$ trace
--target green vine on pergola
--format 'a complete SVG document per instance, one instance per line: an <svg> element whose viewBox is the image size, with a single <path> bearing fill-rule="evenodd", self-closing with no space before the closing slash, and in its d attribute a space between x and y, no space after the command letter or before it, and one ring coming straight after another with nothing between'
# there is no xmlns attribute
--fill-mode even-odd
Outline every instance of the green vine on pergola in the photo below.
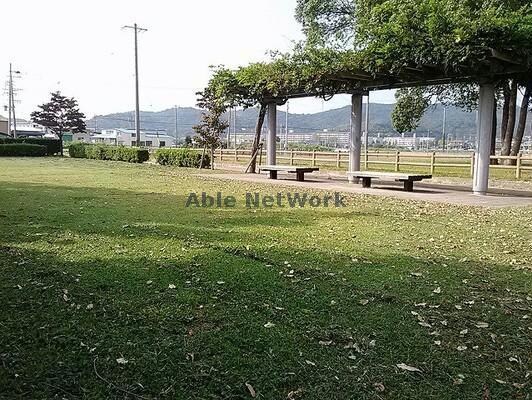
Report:
<svg viewBox="0 0 532 400"><path fill-rule="evenodd" d="M260 138L265 106L269 104L282 104L291 98L316 97L327 99L337 94L363 94L369 91L399 88L456 84L498 83L510 79L520 82L530 82L532 74L532 6L530 1L483 0L475 2L452 0L352 0L354 7L352 34L353 40L352 48L327 48L325 37L321 44L301 43L291 54L275 54L270 62L253 63L233 70L220 66L214 69L208 88L224 107L247 107L260 106L254 149ZM311 0L299 0L302 6L299 11L305 10L304 3ZM345 26L347 19L339 26ZM312 24L305 27L312 30Z"/></svg>
<svg viewBox="0 0 532 400"><path fill-rule="evenodd" d="M272 102L283 104L288 98L317 97L327 99L335 95L405 87L424 86L458 83L474 83L512 78L523 80L529 79L532 74L532 62L494 49L486 49L475 58L467 59L453 68L427 64L413 64L399 68L393 65L387 66L377 61L370 51L337 51L329 49L303 49L291 54L276 55L271 62L255 63L233 70L220 66L215 68L209 86L219 100L228 107L240 106L245 108Z"/></svg>

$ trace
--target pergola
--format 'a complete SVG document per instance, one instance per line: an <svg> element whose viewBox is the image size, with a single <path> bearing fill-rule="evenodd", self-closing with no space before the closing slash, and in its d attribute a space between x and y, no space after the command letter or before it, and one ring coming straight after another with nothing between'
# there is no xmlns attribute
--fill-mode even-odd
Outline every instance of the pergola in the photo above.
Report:
<svg viewBox="0 0 532 400"><path fill-rule="evenodd" d="M397 73L379 73L375 74L360 70L339 72L327 77L328 81L340 87L344 86L349 89L344 90L340 89L331 94L348 94L352 95L351 120L351 126L349 138L349 172L360 171L362 133L362 111L363 97L373 91L410 87L429 86L459 83L478 83L480 87L477 123L477 144L475 158L473 186L473 193L485 196L488 190L491 146L492 141L495 100L495 84L502 79L518 78L532 75L526 64L517 58L491 49L487 57L479 61L474 69L465 67L461 71L447 72L441 66L427 65L412 67L406 67ZM324 96L322 92L311 92L301 89L266 98L264 103L268 104L267 165L276 165L277 111L277 106L284 103L289 99Z"/></svg>

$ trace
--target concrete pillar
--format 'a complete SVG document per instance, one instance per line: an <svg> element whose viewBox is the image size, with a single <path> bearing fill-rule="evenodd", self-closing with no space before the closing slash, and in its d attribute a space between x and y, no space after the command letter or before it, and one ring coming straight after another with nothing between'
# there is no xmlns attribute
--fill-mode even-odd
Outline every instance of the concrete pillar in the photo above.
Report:
<svg viewBox="0 0 532 400"><path fill-rule="evenodd" d="M354 94L352 97L351 120L351 127L349 139L349 172L360 171L361 149L362 119L362 112L363 96L360 94ZM349 178L350 183L355 183L356 179Z"/></svg>
<svg viewBox="0 0 532 400"><path fill-rule="evenodd" d="M487 193L489 181L490 157L492 137L493 133L493 112L495 105L494 97L495 95L495 88L493 84L482 84L480 87L477 123L477 144L473 183L473 191L475 194L484 195Z"/></svg>
<svg viewBox="0 0 532 400"><path fill-rule="evenodd" d="M277 105L274 103L270 103L268 106L268 125L267 148L267 165L276 165L277 128Z"/></svg>

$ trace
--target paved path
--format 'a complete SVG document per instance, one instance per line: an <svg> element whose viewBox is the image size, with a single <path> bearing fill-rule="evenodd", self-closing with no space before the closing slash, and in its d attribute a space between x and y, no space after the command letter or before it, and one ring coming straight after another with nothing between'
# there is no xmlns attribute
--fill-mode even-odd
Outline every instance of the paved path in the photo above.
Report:
<svg viewBox="0 0 532 400"><path fill-rule="evenodd" d="M326 191L381 196L412 200L444 203L462 205L490 207L496 208L511 207L532 207L532 193L528 192L507 191L498 189L486 196L473 195L471 189L463 186L458 186L427 184L418 184L414 186L414 192L404 192L401 186L392 182L382 182L376 181L373 188L366 189L358 184L349 184L346 178L339 175L330 175L326 177L310 174L304 182L298 182L292 177L285 175L280 175L278 180L269 180L266 175L254 174L246 174L235 172L226 171L221 173L211 174L200 174L206 177L220 179L236 180L244 182L260 183L265 185L315 189Z"/></svg>

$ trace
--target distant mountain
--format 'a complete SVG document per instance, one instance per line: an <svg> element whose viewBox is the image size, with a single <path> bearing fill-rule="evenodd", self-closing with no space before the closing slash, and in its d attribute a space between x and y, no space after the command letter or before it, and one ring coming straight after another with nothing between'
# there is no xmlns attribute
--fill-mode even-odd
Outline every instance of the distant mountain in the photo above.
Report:
<svg viewBox="0 0 532 400"><path fill-rule="evenodd" d="M289 129L295 132L317 132L326 129L330 131L348 131L350 124L350 106L312 114L289 114ZM447 133L454 137L469 137L476 134L476 113L469 113L454 107L448 107L447 112ZM391 113L394 106L390 104L371 103L370 108L370 135L395 135L391 122ZM141 123L143 128L149 130L163 130L172 135L176 135L176 116L175 109L169 109L158 112L141 112ZM134 112L126 112L97 116L86 122L90 129L134 128ZM419 128L415 131L419 135L429 134L437 137L441 135L443 122L443 108L440 104L429 109L423 118ZM183 137L187 135L193 135L192 126L198 123L200 119L201 110L194 108L179 108L177 118L178 122L177 137ZM258 111L255 107L251 109L237 111L237 131L253 131L256 121ZM284 129L285 121L285 112L278 110L278 126Z"/></svg>

